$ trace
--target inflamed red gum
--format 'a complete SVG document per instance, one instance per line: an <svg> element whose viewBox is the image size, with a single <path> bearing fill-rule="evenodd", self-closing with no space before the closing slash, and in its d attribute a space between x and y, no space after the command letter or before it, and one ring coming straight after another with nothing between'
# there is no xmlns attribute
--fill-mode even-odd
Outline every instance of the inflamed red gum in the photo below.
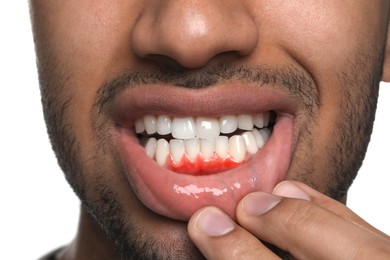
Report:
<svg viewBox="0 0 390 260"><path fill-rule="evenodd" d="M215 152L212 157L206 160L199 155L195 161L191 161L187 156L183 156L181 161L179 163L175 163L172 157L168 157L167 168L175 172L180 173L195 175L204 175L211 174L228 170L238 166L243 162L238 162L234 160L230 155L222 159Z"/></svg>

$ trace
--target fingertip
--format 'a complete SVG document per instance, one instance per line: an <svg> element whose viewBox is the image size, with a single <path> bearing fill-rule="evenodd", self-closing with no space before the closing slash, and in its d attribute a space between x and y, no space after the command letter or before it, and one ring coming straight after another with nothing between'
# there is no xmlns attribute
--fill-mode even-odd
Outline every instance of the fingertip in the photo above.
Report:
<svg viewBox="0 0 390 260"><path fill-rule="evenodd" d="M274 189L272 194L283 197L301 199L309 201L311 200L309 195L297 185L290 181L282 181L284 182L280 182Z"/></svg>
<svg viewBox="0 0 390 260"><path fill-rule="evenodd" d="M211 206L212 207L207 207L200 210L193 215L190 220L189 224L189 228L193 229L193 230L202 234L210 237L221 236L225 235L233 231L235 227L235 223L221 210L218 208Z"/></svg>
<svg viewBox="0 0 390 260"><path fill-rule="evenodd" d="M243 213L247 216L259 216L266 213L267 212L276 206L281 200L281 198L277 196L268 193L262 192L254 192L245 196L242 201L241 201L239 206Z"/></svg>
<svg viewBox="0 0 390 260"><path fill-rule="evenodd" d="M190 218L188 226L189 235L194 244L207 259L275 259L275 255L265 246L260 241L255 235L250 233L238 225L226 214L221 209L211 206L199 210Z"/></svg>

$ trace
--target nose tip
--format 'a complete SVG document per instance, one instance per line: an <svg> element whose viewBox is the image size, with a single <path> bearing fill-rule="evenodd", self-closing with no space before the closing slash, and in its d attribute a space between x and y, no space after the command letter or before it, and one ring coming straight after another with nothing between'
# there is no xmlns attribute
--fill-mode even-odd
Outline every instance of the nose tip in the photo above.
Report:
<svg viewBox="0 0 390 260"><path fill-rule="evenodd" d="M243 9L233 5L224 5L222 1L180 1L174 0L166 2L157 6L146 8L144 13L138 19L132 34L132 47L134 52L140 57L150 59L157 61L166 60L171 60L183 67L192 69L204 66L215 57L222 54L248 55L256 47L258 40L258 32L256 24L250 15Z"/></svg>

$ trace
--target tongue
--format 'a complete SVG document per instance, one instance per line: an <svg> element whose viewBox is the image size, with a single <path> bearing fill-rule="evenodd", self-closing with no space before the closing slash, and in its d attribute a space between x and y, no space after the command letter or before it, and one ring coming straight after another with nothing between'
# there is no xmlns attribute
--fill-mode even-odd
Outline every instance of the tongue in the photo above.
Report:
<svg viewBox="0 0 390 260"><path fill-rule="evenodd" d="M196 160L190 161L187 156L183 156L181 161L179 163L175 163L171 156L169 156L168 163L168 169L178 173L188 174L195 175L204 175L211 174L228 170L237 167L245 161L238 162L234 160L231 156L227 156L222 160L215 152L210 158L204 159L199 155Z"/></svg>

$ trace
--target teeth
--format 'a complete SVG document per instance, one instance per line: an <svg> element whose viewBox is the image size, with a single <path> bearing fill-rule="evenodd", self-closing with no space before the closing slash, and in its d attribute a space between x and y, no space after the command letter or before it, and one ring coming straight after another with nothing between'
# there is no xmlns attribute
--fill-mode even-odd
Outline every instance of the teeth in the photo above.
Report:
<svg viewBox="0 0 390 260"><path fill-rule="evenodd" d="M171 133L171 125L172 123L170 117L169 117L165 115L159 115L157 119L157 133L161 135L166 135Z"/></svg>
<svg viewBox="0 0 390 260"><path fill-rule="evenodd" d="M185 118L174 118L172 124L172 135L174 138L181 139L186 139L195 138L196 136L196 132L194 119L192 117L189 117Z"/></svg>
<svg viewBox="0 0 390 260"><path fill-rule="evenodd" d="M254 118L250 115L238 115L237 118L238 124L238 128L244 130L252 130L254 126L253 119Z"/></svg>
<svg viewBox="0 0 390 260"><path fill-rule="evenodd" d="M188 139L184 140L185 150L190 160L194 162L197 158L199 154L200 150L200 142L198 138L190 138L192 139Z"/></svg>
<svg viewBox="0 0 390 260"><path fill-rule="evenodd" d="M246 145L246 149L248 153L253 154L257 153L258 149L259 149L257 145L255 137L252 132L245 132L242 136L244 139Z"/></svg>
<svg viewBox="0 0 390 260"><path fill-rule="evenodd" d="M240 163L241 162L245 159L246 151L246 147L244 139L241 135L234 135L236 136L232 136L229 140L229 153L233 158L236 162Z"/></svg>
<svg viewBox="0 0 390 260"><path fill-rule="evenodd" d="M184 140L180 139L171 139L169 142L162 138L157 141L156 138L149 138L145 145L145 149L148 156L155 159L159 165L164 166L169 155L171 155L174 163L179 164L185 155L190 161L195 162L200 155L205 160L212 158L215 152L219 158L224 159L230 154L234 160L239 163L245 160L247 154L254 155L262 148L269 138L270 134L270 130L265 128L259 130L255 129L251 131L246 132L241 135L235 135L229 138L226 136L219 136L216 138L201 139L197 138L193 138Z"/></svg>
<svg viewBox="0 0 390 260"><path fill-rule="evenodd" d="M270 112L251 115L247 114L221 116L220 118L198 117L173 118L166 115L161 115L157 116L149 115L135 121L135 133L140 134L145 133L149 135L157 134L162 136L171 134L173 138L159 139L150 136L145 144L145 149L147 156L155 160L161 166L166 166L168 157L171 156L173 163L178 164L183 160L184 155L191 161L196 162L199 156L205 160L213 159L215 155L222 159L231 157L235 162L240 163L244 161L248 155L255 155L265 144L271 135L271 131L268 127L270 118ZM239 135L234 133L238 129L246 131ZM226 135L233 133L230 138ZM166 139L170 139L169 143Z"/></svg>
<svg viewBox="0 0 390 260"><path fill-rule="evenodd" d="M156 138L149 138L145 146L145 149L147 154L150 158L154 158L155 156L157 144L157 142Z"/></svg>
<svg viewBox="0 0 390 260"><path fill-rule="evenodd" d="M269 124L270 117L270 113L269 112L265 112L267 113L264 113L264 126L263 127L270 125Z"/></svg>
<svg viewBox="0 0 390 260"><path fill-rule="evenodd" d="M219 122L217 119L211 118L200 117L196 118L196 133L198 138L208 138L208 139L212 138L216 138L218 137L220 133L220 129Z"/></svg>
<svg viewBox="0 0 390 260"><path fill-rule="evenodd" d="M144 119L145 129L147 134L152 134L156 133L157 130L156 123L157 120L155 116L145 116Z"/></svg>
<svg viewBox="0 0 390 260"><path fill-rule="evenodd" d="M221 133L227 134L232 133L237 130L238 125L237 118L237 117L233 115L229 115L227 116L222 116L219 120L220 125L220 129Z"/></svg>
<svg viewBox="0 0 390 260"><path fill-rule="evenodd" d="M200 139L200 150L204 159L208 159L211 158L215 150L216 143L216 139Z"/></svg>
<svg viewBox="0 0 390 260"><path fill-rule="evenodd" d="M168 141L167 141L164 139L160 139L157 141L156 152L156 162L161 166L165 166L167 158L170 152L169 145Z"/></svg>
<svg viewBox="0 0 390 260"><path fill-rule="evenodd" d="M254 115L253 119L254 121L254 125L259 128L263 128L264 126L264 113L260 113L255 115Z"/></svg>
<svg viewBox="0 0 390 260"><path fill-rule="evenodd" d="M138 134L145 132L149 135L157 133L160 135L167 135L172 134L173 137L179 139L188 139L196 137L201 138L216 138L221 134L230 134L236 131L238 128L242 130L251 131L255 126L260 129L269 126L270 112L265 112L252 115L247 114L237 115L239 116L231 115L222 116L219 118L199 117L195 118L191 117L179 118L172 118L166 115L160 115L157 117L152 115L148 115L141 119L135 120L135 132Z"/></svg>
<svg viewBox="0 0 390 260"><path fill-rule="evenodd" d="M135 132L138 134L143 133L145 131L145 127L144 120L142 119L138 119L137 121L136 119L135 126Z"/></svg>
<svg viewBox="0 0 390 260"><path fill-rule="evenodd" d="M216 140L216 147L215 149L218 156L223 159L224 158L227 156L228 152L228 148L229 138L226 136L219 136Z"/></svg>
<svg viewBox="0 0 390 260"><path fill-rule="evenodd" d="M252 129L252 134L254 135L257 145L259 149L263 147L265 143L265 142L262 135L260 134L259 130L255 129L253 131Z"/></svg>
<svg viewBox="0 0 390 260"><path fill-rule="evenodd" d="M253 119L254 121L254 125L258 128L260 129L268 126L269 125L270 113L271 112L265 112L263 113L259 113L254 115Z"/></svg>
<svg viewBox="0 0 390 260"><path fill-rule="evenodd" d="M259 131L263 138L264 142L268 142L267 141L269 138L271 134L270 130L267 128L262 128L264 129L260 129Z"/></svg>
<svg viewBox="0 0 390 260"><path fill-rule="evenodd" d="M173 160L176 164L180 163L185 153L184 141L179 139L173 139L169 141L170 146L170 150Z"/></svg>

